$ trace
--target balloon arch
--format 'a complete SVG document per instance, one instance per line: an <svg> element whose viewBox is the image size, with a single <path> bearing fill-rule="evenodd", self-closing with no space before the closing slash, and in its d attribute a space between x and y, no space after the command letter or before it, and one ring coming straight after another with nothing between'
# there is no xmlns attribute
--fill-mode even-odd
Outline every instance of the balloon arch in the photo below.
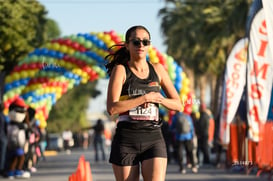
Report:
<svg viewBox="0 0 273 181"><path fill-rule="evenodd" d="M107 78L106 70L104 66L106 62L104 58L108 53L110 47L123 41L123 37L117 34L114 30L107 32L94 32L67 36L50 41L44 46L36 49L23 58L10 74L6 76L5 83L5 90L3 99L5 108L4 113L7 114L9 105L18 97L23 98L27 104L36 110L35 118L39 121L40 127L46 127L49 114L52 107L62 95L75 86L102 78ZM189 88L189 80L182 68L176 63L172 57L158 51L155 47L151 46L147 55L147 59L153 63L161 63L168 72L174 84L176 89L180 93L181 100L192 99L192 95ZM188 103L187 105L192 107L194 104Z"/></svg>

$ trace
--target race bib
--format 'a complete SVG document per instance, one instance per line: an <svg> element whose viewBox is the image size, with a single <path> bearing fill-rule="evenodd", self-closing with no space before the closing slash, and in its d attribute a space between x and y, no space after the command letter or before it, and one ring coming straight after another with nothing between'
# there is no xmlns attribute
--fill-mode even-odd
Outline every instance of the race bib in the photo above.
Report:
<svg viewBox="0 0 273 181"><path fill-rule="evenodd" d="M153 120L158 121L158 108L155 104L151 103L150 102L146 108L145 108L141 106L137 106L137 107L132 109L129 111L129 115L132 119L139 120Z"/></svg>

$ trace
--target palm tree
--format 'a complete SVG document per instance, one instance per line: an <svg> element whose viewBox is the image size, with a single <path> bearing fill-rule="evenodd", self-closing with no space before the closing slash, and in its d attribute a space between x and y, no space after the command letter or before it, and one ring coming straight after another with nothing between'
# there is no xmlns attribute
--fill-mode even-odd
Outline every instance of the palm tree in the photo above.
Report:
<svg viewBox="0 0 273 181"><path fill-rule="evenodd" d="M217 105L214 100L215 96L215 89L220 86L215 84L221 82L221 76L224 72L225 62L227 57L236 41L245 36L245 27L248 10L252 0L166 0L164 8L160 9L158 16L162 18L161 25L162 32L165 38L164 43L168 46L167 53L171 55L181 64L193 83L191 87L194 90L200 90L200 98L204 103L206 94L205 90L209 84L211 88L211 105L214 111L216 109Z"/></svg>

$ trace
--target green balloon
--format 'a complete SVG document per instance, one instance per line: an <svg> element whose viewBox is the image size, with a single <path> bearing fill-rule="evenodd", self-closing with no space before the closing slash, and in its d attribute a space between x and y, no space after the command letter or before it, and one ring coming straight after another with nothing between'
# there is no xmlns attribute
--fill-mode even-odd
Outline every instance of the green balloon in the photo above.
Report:
<svg viewBox="0 0 273 181"><path fill-rule="evenodd" d="M86 42L85 40L84 46L88 49L90 49L92 46L92 42L87 40Z"/></svg>
<svg viewBox="0 0 273 181"><path fill-rule="evenodd" d="M83 45L85 42L85 41L84 37L81 36L77 38L77 42Z"/></svg>

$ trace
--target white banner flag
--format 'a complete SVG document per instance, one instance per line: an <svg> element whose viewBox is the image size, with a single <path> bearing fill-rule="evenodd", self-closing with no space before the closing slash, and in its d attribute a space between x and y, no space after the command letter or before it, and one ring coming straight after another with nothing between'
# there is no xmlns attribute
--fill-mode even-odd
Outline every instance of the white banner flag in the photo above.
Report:
<svg viewBox="0 0 273 181"><path fill-rule="evenodd" d="M259 135L260 125L265 123L267 121L267 117L269 106L271 94L272 84L273 77L271 64L272 60L272 56L270 51L267 24L265 17L265 13L264 9L260 9L255 16L251 24L249 38L249 49L248 47L249 54L247 66L247 114L248 124L249 126L248 135L251 140L258 142L259 140Z"/></svg>
<svg viewBox="0 0 273 181"><path fill-rule="evenodd" d="M269 42L269 46L271 57L272 59L273 51L273 1L271 0L262 0L263 6L264 11L265 15L266 24L267 34ZM271 58L271 68L273 65L273 61Z"/></svg>
<svg viewBox="0 0 273 181"><path fill-rule="evenodd" d="M266 24L268 36L270 53L272 59L273 57L273 1L271 0L262 0L263 5L265 13ZM272 121L273 119L273 94L272 96L273 91L272 89L271 96L271 100L268 113L268 117L266 117ZM271 58L271 72L273 71L273 61Z"/></svg>
<svg viewBox="0 0 273 181"><path fill-rule="evenodd" d="M233 119L237 110L243 93L246 80L245 78L246 74L246 66L247 54L248 40L247 38L243 38L236 43L231 52L227 60L226 65L225 75L223 88L222 101L221 109L220 124L220 137L223 144L228 144L230 141L230 133L229 126Z"/></svg>

